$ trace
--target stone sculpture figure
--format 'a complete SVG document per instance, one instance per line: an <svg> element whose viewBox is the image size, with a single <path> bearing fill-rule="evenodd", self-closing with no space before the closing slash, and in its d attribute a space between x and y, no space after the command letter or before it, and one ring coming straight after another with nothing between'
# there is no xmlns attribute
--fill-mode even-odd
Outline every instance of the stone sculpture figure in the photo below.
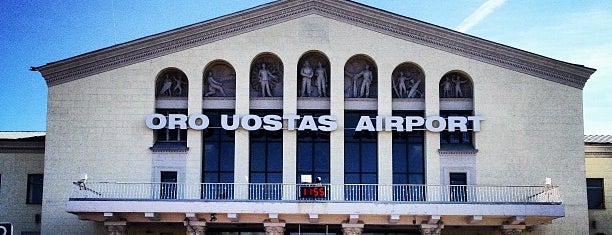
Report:
<svg viewBox="0 0 612 235"><path fill-rule="evenodd" d="M465 80L461 80L461 77L458 75L454 75L452 79L452 82L455 83L455 96L456 98L460 98L464 96L463 95L461 88L461 84L463 83L467 83L467 81Z"/></svg>
<svg viewBox="0 0 612 235"><path fill-rule="evenodd" d="M266 97L266 93L269 97L273 97L272 96L270 85L271 80L276 78L266 67L266 63L261 63L261 68L258 73L258 77L261 87L261 89L262 97Z"/></svg>
<svg viewBox="0 0 612 235"><path fill-rule="evenodd" d="M449 77L445 77L444 80L440 86L441 86L443 90L443 94L442 97L445 98L451 98L452 86L452 84Z"/></svg>
<svg viewBox="0 0 612 235"><path fill-rule="evenodd" d="M171 90L173 82L169 75L170 74L166 74L161 88L159 92L159 96L164 96L164 95L168 96L172 96L172 92Z"/></svg>
<svg viewBox="0 0 612 235"><path fill-rule="evenodd" d="M302 76L301 97L303 97L310 96L312 91L311 88L312 78L314 74L313 68L311 67L309 62L307 60L302 67L300 74Z"/></svg>
<svg viewBox="0 0 612 235"><path fill-rule="evenodd" d="M369 67L369 65L366 65L364 70L363 70L359 73L355 75L354 76L354 80L356 80L360 77L363 77L363 80L361 84L360 90L359 97L363 97L368 98L369 96L371 83L372 83L373 76L371 71ZM355 89L354 91L354 95L357 96Z"/></svg>
<svg viewBox="0 0 612 235"><path fill-rule="evenodd" d="M209 75L207 79L208 85L208 89L209 91L204 95L207 96L208 96L216 94L217 91L221 93L223 95L221 96L226 96L226 93L224 92L223 85L222 83L215 80L212 74L212 72L209 72Z"/></svg>
<svg viewBox="0 0 612 235"><path fill-rule="evenodd" d="M407 95L407 98L415 98L415 96L417 93L421 95L422 95L422 90L421 92L419 88L421 81L421 79L417 77L417 78L410 79L410 89Z"/></svg>
<svg viewBox="0 0 612 235"><path fill-rule="evenodd" d="M176 96L181 96L182 94L182 86L188 83L184 82L181 75L179 75L174 77L174 85L175 83L173 90L175 92Z"/></svg>
<svg viewBox="0 0 612 235"><path fill-rule="evenodd" d="M397 82L394 86L396 95L399 97L397 98L403 98L403 94L407 92L406 84L406 80L408 79L404 74L403 72L400 72L400 74L398 78L397 77Z"/></svg>
<svg viewBox="0 0 612 235"><path fill-rule="evenodd" d="M316 73L316 82L319 96L322 97L327 97L327 91L326 93L327 87L327 78L325 69L323 68L321 63L319 62L317 66Z"/></svg>

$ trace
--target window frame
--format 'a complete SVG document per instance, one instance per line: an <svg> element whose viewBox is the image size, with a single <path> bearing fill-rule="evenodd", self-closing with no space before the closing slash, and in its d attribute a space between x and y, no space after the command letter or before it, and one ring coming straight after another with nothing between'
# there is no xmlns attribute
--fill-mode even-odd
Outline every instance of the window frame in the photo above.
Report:
<svg viewBox="0 0 612 235"><path fill-rule="evenodd" d="M28 174L27 177L27 187L26 204L42 204L43 196L44 175L42 174ZM33 177L40 177L40 182L35 182L35 181L39 180ZM37 195L39 194L40 196Z"/></svg>

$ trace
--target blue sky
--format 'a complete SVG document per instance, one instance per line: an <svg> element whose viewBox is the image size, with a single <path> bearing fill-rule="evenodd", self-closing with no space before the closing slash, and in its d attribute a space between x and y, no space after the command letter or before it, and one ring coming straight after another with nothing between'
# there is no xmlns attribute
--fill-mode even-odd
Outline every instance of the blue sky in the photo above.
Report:
<svg viewBox="0 0 612 235"><path fill-rule="evenodd" d="M45 131L47 92L46 84L39 73L29 71L29 66L37 66L191 24L270 2L261 0L169 1L160 0L100 1L62 0L39 1L1 0L0 5L0 115L0 131ZM552 58L593 68L598 70L586 84L584 91L585 134L612 134L612 1L504 0L384 0L358 0L358 2L409 17Z"/></svg>

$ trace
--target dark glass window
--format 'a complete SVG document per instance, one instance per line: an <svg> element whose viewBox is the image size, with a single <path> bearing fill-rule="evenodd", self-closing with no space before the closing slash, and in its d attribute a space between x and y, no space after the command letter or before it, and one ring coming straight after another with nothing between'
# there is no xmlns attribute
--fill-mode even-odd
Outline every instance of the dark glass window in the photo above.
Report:
<svg viewBox="0 0 612 235"><path fill-rule="evenodd" d="M394 193L394 200L399 201L413 201L424 200L424 186L421 185L425 183L424 154L423 146L424 144L424 131L415 131L410 132L398 131L393 131L392 154L392 158ZM402 117L409 116L422 116L422 113L402 112L394 112L393 115Z"/></svg>
<svg viewBox="0 0 612 235"><path fill-rule="evenodd" d="M250 189L250 199L259 200L279 200L281 196L283 157L283 138L282 130L276 131L269 131L262 128L254 131L250 131L250 169L249 180L251 184ZM258 113L251 113L261 117L267 115L274 114L282 116L281 111L266 111Z"/></svg>
<svg viewBox="0 0 612 235"><path fill-rule="evenodd" d="M377 159L377 132L365 131L355 131L355 128L362 116L369 116L375 124L374 119L377 113L373 111L351 111L345 113L345 144L344 148L345 152L344 160L345 176L344 174L345 187L345 200L354 201L372 201L377 200L377 189L376 185L378 181L377 168L378 168Z"/></svg>
<svg viewBox="0 0 612 235"><path fill-rule="evenodd" d="M300 175L311 175L314 183L315 177L321 177L321 183L330 183L330 133L323 131L313 131L308 130L304 131L297 131L297 183L301 182ZM314 117L315 119L322 115L329 115L328 111L302 111L298 112L300 116L309 115Z"/></svg>
<svg viewBox="0 0 612 235"><path fill-rule="evenodd" d="M209 127L202 131L203 140L202 165L202 182L205 183L203 191L202 198L207 199L229 199L233 198L233 188L232 184L223 184L225 183L234 183L234 160L235 158L234 149L235 144L234 131L221 128L221 115L227 115L231 118L234 112L233 110L228 110L212 111L204 110L203 113L207 115L209 119Z"/></svg>
<svg viewBox="0 0 612 235"><path fill-rule="evenodd" d="M172 149L179 150L186 149L187 145L187 129L180 129L177 127L174 129L169 129L166 127L155 131L155 136L156 142L152 149ZM162 114L167 117L170 114L183 114L187 115L187 110L181 109L159 109L155 111L159 114Z"/></svg>
<svg viewBox="0 0 612 235"><path fill-rule="evenodd" d="M44 180L43 174L28 174L27 191L27 198L26 203L29 204L42 204L43 192L43 178Z"/></svg>
<svg viewBox="0 0 612 235"><path fill-rule="evenodd" d="M440 132L440 141L443 148L450 145L462 145L468 147L473 147L473 128L472 121L468 121L467 124L468 132L462 132L458 130L451 132L447 130ZM468 116L472 116L472 111L441 111L440 114L441 117L447 118L450 116L462 116L466 117Z"/></svg>
<svg viewBox="0 0 612 235"><path fill-rule="evenodd" d="M604 182L602 178L587 178L586 180L587 186L588 208L589 209L605 209L604 185Z"/></svg>

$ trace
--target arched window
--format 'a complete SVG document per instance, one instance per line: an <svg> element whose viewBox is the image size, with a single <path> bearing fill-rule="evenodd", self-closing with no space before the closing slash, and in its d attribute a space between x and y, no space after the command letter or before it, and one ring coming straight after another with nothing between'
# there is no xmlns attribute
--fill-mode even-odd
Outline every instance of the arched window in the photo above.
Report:
<svg viewBox="0 0 612 235"><path fill-rule="evenodd" d="M441 79L439 84L440 88L440 116L447 118L451 116L462 117L474 116L473 103L473 85L472 80L466 73L459 71L451 71L444 75ZM441 149L450 149L455 150L460 149L468 151L474 148L474 141L473 122L469 121L467 123L468 131L462 131L456 130L451 132L447 130L441 132L440 137Z"/></svg>
<svg viewBox="0 0 612 235"><path fill-rule="evenodd" d="M161 71L155 79L156 96L155 113L164 115L167 119L172 114L187 115L188 79L184 72L176 68L168 68ZM164 152L169 151L173 152L180 151L187 151L187 130L178 128L170 128L166 127L154 131L155 144L150 149L155 152Z"/></svg>

